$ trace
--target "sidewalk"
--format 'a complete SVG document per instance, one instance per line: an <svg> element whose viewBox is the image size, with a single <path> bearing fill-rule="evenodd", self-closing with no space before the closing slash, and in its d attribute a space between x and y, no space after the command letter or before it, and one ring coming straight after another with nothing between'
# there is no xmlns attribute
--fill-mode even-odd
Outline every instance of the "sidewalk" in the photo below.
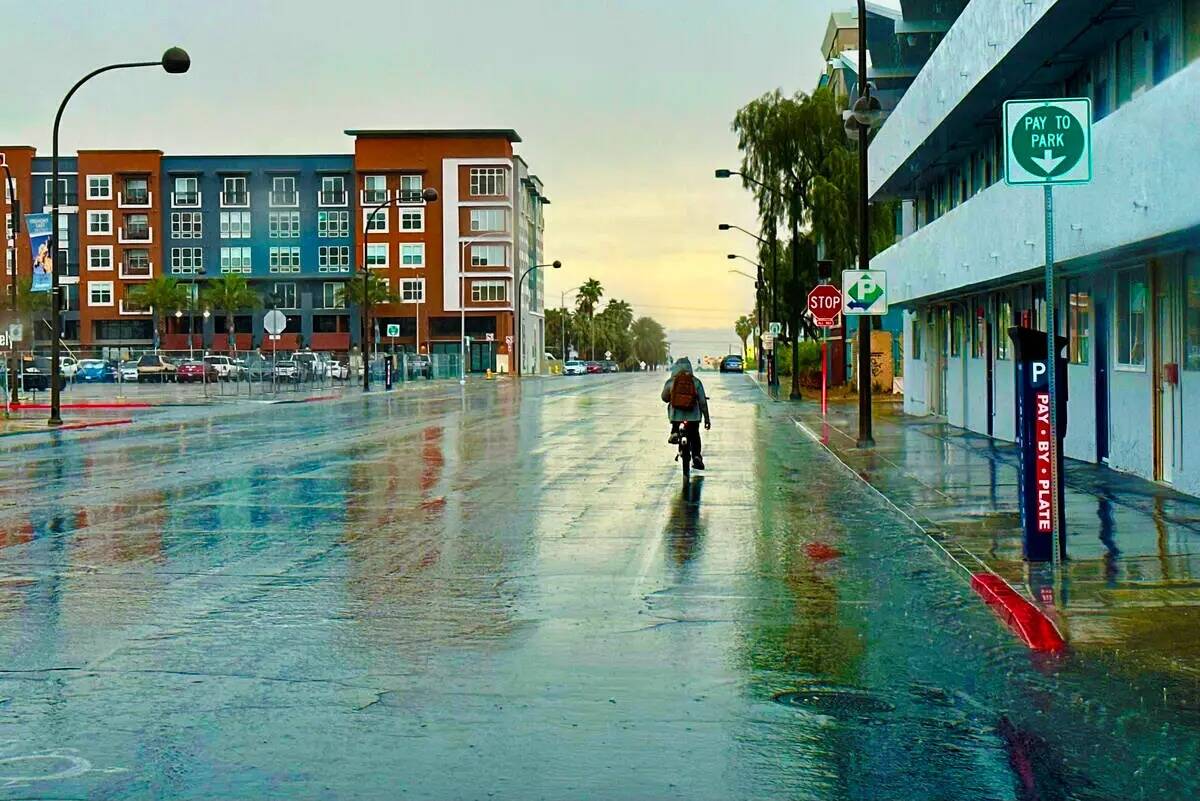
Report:
<svg viewBox="0 0 1200 801"><path fill-rule="evenodd" d="M1065 517L1068 558L1057 609L1046 610L1073 650L1120 655L1121 662L1200 676L1200 500L1155 483L1097 465L1066 460ZM874 450L857 449L857 403L830 404L828 419L822 420L819 405L807 400L793 405L792 419L918 525L957 562L971 572L983 567L999 575L1032 602L1054 581L1049 566L1028 566L1023 560L1017 494L1017 447L948 425L934 418L905 417L898 404L883 403L874 405Z"/></svg>

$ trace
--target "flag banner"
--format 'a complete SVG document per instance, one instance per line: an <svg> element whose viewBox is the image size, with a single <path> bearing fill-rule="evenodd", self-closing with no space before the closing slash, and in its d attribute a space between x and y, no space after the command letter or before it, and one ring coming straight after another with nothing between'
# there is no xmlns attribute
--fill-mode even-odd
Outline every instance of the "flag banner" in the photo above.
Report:
<svg viewBox="0 0 1200 801"><path fill-rule="evenodd" d="M52 237L53 231L51 214L41 213L37 214L27 214L25 218L33 256L31 292L51 292L53 266L52 259Z"/></svg>

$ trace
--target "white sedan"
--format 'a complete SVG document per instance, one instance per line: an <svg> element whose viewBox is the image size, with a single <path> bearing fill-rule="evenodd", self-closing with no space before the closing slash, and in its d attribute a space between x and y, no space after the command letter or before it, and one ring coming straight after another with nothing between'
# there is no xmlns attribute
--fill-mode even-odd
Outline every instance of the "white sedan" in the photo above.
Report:
<svg viewBox="0 0 1200 801"><path fill-rule="evenodd" d="M130 382L137 382L138 378L138 364L137 360L126 361L121 363L119 372L121 381Z"/></svg>
<svg viewBox="0 0 1200 801"><path fill-rule="evenodd" d="M563 372L564 375L583 375L587 372L586 363L578 360L570 360L564 363Z"/></svg>
<svg viewBox="0 0 1200 801"><path fill-rule="evenodd" d="M347 364L337 361L330 361L328 366L330 378L342 380L348 380L350 376L350 370Z"/></svg>

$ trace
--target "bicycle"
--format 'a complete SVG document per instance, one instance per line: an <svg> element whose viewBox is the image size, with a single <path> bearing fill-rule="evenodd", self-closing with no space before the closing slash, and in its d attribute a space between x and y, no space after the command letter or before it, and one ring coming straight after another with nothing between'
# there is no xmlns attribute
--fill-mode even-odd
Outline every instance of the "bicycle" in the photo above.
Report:
<svg viewBox="0 0 1200 801"><path fill-rule="evenodd" d="M692 460L691 445L688 438L686 424L680 424L679 429L679 437L678 450L675 457L676 461L682 461L682 470L683 482L685 486L689 483L692 464Z"/></svg>

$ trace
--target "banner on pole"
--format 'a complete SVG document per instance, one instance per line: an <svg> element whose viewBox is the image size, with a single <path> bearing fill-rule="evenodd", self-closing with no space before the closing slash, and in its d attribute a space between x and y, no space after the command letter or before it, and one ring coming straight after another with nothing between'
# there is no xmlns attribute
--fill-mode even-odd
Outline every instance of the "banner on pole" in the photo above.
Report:
<svg viewBox="0 0 1200 801"><path fill-rule="evenodd" d="M39 213L25 216L33 257L31 292L47 292L51 291L53 266L52 253L53 224L51 214Z"/></svg>

